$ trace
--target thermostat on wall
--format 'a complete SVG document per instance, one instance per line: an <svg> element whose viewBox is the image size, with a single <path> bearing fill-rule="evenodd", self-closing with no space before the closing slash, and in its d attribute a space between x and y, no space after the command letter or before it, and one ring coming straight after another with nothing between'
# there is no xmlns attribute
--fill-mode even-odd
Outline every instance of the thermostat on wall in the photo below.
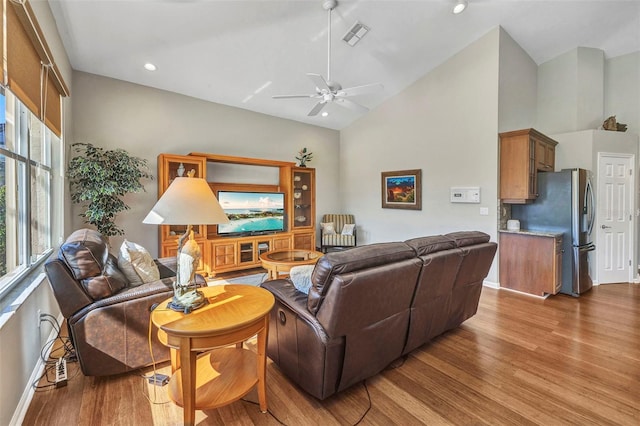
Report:
<svg viewBox="0 0 640 426"><path fill-rule="evenodd" d="M450 191L450 201L453 203L480 203L480 187L452 187Z"/></svg>

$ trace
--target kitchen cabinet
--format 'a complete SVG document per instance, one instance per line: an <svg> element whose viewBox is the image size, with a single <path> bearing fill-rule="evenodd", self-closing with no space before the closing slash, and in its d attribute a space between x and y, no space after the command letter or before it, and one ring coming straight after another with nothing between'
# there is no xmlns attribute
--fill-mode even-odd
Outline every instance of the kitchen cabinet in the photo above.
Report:
<svg viewBox="0 0 640 426"><path fill-rule="evenodd" d="M557 142L534 129L524 129L500 134L500 198L504 203L521 204L533 202L538 197L537 190L537 172L553 172L555 168L555 149Z"/></svg>
<svg viewBox="0 0 640 426"><path fill-rule="evenodd" d="M519 291L539 296L558 293L562 285L562 261L563 257L562 242L562 234L552 234L525 232L516 232L500 231L500 243L499 278L501 287Z"/></svg>

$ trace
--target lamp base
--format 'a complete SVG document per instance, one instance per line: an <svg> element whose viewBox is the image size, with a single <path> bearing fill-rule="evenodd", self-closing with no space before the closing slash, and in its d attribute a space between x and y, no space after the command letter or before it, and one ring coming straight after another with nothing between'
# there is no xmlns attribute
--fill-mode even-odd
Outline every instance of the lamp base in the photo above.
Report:
<svg viewBox="0 0 640 426"><path fill-rule="evenodd" d="M195 310L207 305L209 302L202 292L197 290L192 290L179 294L177 289L173 298L168 304L167 307L172 310L182 312L188 314Z"/></svg>

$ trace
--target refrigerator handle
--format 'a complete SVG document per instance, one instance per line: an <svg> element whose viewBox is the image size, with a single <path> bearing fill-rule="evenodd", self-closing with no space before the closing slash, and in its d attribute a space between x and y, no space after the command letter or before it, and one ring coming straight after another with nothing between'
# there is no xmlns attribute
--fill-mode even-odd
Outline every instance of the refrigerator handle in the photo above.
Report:
<svg viewBox="0 0 640 426"><path fill-rule="evenodd" d="M595 198L593 190L590 179L587 179L585 193L584 198L585 196L584 203L585 207L588 211L589 215L588 230L588 235L591 235L595 220ZM588 200L591 203L587 204ZM589 197L589 200L586 198Z"/></svg>

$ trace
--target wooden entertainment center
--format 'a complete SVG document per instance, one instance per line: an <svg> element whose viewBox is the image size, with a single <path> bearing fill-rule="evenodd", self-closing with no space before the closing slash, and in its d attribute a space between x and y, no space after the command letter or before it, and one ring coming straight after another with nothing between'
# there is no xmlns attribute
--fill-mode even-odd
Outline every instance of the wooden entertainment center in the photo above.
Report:
<svg viewBox="0 0 640 426"><path fill-rule="evenodd" d="M315 168L296 167L295 163L289 162L219 155L203 153L191 153L187 155L162 154L158 155L158 198L162 195L175 177L180 176L193 169L196 177L207 179L207 163L223 163L252 166L274 167L279 169L279 182L273 185L240 183L208 182L217 197L219 190L263 192L281 192L285 194L284 213L285 230L281 232L267 233L260 235L234 236L219 236L217 225L193 225L196 240L202 253L198 273L209 275L261 266L259 255L267 251L291 248L310 250L315 250ZM185 226L171 225L163 225L159 227L159 252L162 257L176 256L178 238L187 230Z"/></svg>

